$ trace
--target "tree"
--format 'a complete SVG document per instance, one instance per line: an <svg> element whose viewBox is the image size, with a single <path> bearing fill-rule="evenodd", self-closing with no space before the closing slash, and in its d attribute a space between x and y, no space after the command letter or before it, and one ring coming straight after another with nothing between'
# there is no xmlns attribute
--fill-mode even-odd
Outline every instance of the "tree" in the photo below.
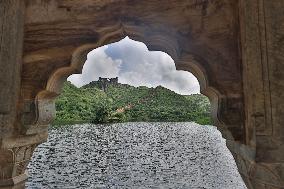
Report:
<svg viewBox="0 0 284 189"><path fill-rule="evenodd" d="M108 123L110 120L112 112L112 103L113 103L112 99L108 98L108 99L101 101L99 105L96 105L95 110L93 113L93 117L91 121L93 123Z"/></svg>

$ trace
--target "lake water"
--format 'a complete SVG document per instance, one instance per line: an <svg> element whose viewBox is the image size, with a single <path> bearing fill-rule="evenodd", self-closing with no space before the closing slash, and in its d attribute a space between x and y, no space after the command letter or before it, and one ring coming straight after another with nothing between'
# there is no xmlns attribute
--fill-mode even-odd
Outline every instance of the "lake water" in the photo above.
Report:
<svg viewBox="0 0 284 189"><path fill-rule="evenodd" d="M30 176L26 186L30 189L35 189L56 188L63 189L94 188L103 189L107 188L136 189L150 188L161 189L177 188L182 189L244 189L246 188L237 170L236 165L232 156L225 144L225 140L221 137L221 133L213 126L203 126L193 123L118 123L120 124L100 125L95 125L89 124L66 126L56 129L50 129L48 141L37 148L28 169Z"/></svg>

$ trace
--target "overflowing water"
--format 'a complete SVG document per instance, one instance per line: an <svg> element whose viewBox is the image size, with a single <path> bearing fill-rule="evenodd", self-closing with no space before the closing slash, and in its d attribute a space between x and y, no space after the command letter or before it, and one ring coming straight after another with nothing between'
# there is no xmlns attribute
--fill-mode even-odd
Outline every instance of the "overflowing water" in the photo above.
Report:
<svg viewBox="0 0 284 189"><path fill-rule="evenodd" d="M226 146L225 141L221 136L220 132L213 126L201 126L194 123L120 123L122 124L99 125L94 125L90 124L66 126L56 129L50 129L50 133L48 141L37 148L28 169L30 177L27 183L27 188L34 189L57 188L61 189L96 188L100 189L111 188L128 189L158 188L165 189L174 188L185 189L244 189L246 188L238 172L233 158Z"/></svg>

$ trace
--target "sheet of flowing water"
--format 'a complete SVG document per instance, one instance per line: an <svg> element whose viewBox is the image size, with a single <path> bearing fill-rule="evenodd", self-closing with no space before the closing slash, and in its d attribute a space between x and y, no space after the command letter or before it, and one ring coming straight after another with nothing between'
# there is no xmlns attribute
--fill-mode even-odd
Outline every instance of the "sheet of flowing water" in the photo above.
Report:
<svg viewBox="0 0 284 189"><path fill-rule="evenodd" d="M57 129L50 129L50 134L47 142L39 146L36 150L28 169L30 176L26 186L30 189L58 188L62 189L83 188L129 188L133 189L138 188L158 188L165 189L169 188L192 189L244 189L246 188L238 172L233 158L226 146L225 141L221 136L220 132L213 126L201 126L194 123L119 123L121 124L99 125L88 124L67 126Z"/></svg>

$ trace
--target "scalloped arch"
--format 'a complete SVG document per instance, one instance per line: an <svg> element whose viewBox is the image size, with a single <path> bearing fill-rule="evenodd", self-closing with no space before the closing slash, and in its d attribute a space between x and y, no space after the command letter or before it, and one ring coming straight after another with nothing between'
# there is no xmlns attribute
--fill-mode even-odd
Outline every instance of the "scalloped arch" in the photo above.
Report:
<svg viewBox="0 0 284 189"><path fill-rule="evenodd" d="M200 84L201 93L208 97L210 99L212 110L212 116L216 125L223 125L218 117L219 101L220 96L221 98L221 93L209 84L210 82L207 76L208 74L207 72L196 59L196 55L188 54L181 53L180 47L176 39L175 35L166 34L162 33L154 33L149 36L149 32L145 32L145 28L143 28L136 26L122 24L120 23L110 28L106 28L100 33L103 33L97 43L93 43L81 45L73 52L71 61L69 66L60 68L53 72L49 78L46 86L45 90L38 93L37 98L39 100L47 98L53 98L60 94L63 84L70 75L75 74L81 73L84 65L87 59L87 54L92 50L99 47L112 43L119 41L127 36L134 40L142 42L146 45L149 51L161 51L165 52L171 56L175 63L177 70L182 70L191 72L198 80Z"/></svg>

